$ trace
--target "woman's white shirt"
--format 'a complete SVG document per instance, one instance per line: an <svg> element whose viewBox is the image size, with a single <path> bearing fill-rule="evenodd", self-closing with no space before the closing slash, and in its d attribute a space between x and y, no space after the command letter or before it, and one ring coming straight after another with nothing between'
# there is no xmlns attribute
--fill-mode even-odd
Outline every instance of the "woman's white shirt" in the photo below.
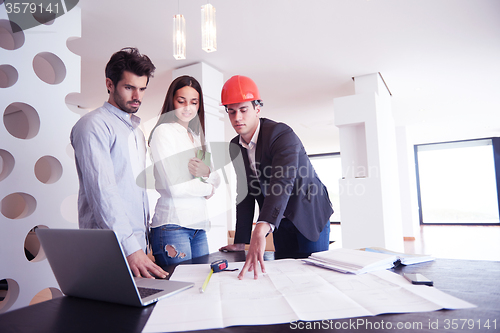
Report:
<svg viewBox="0 0 500 333"><path fill-rule="evenodd" d="M155 128L150 143L150 151L154 165L155 187L160 194L152 221L152 228L167 224L174 224L189 228L202 229L208 229L210 224L208 218L207 205L205 196L211 195L213 187L217 188L220 183L220 178L217 172L213 171L213 164L211 163L211 172L209 177L203 181L191 175L188 169L189 160L194 157L201 148L200 137L190 130L175 122L176 123L164 123ZM188 131L192 136L194 142L189 138ZM210 150L207 143L207 152Z"/></svg>

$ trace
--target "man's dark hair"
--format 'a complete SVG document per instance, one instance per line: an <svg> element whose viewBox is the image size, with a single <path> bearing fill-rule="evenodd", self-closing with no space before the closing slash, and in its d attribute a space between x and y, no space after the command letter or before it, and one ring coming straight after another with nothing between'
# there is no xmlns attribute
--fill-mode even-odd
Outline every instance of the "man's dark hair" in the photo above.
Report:
<svg viewBox="0 0 500 333"><path fill-rule="evenodd" d="M110 78L115 87L121 79L124 71L128 71L138 76L148 76L148 81L153 75L155 69L156 69L149 57L145 55L141 55L137 48L127 47L113 54L106 66L105 71L106 78Z"/></svg>
<svg viewBox="0 0 500 333"><path fill-rule="evenodd" d="M255 109L257 105L261 107L263 107L263 105L264 105L262 100L252 100L251 102L254 109ZM224 105L226 112L227 113L228 113L228 109L227 105Z"/></svg>

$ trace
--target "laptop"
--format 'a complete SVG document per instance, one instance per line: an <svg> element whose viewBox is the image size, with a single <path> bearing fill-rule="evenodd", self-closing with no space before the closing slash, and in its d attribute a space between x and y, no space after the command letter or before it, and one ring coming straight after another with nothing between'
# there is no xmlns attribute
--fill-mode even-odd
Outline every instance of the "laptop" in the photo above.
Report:
<svg viewBox="0 0 500 333"><path fill-rule="evenodd" d="M37 228L36 233L61 290L65 295L135 306L145 306L192 287L194 283L178 281L171 281L162 279L136 278L131 271L121 246L113 230L97 229L55 229Z"/></svg>

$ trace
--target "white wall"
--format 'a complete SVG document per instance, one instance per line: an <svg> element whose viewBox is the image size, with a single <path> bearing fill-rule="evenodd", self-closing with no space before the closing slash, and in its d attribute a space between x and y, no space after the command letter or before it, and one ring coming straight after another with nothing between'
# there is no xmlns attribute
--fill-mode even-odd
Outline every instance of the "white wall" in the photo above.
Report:
<svg viewBox="0 0 500 333"><path fill-rule="evenodd" d="M65 104L67 94L80 91L80 57L70 52L66 45L67 39L81 36L81 15L79 7L57 18L52 24L41 25L11 35L3 32L10 29L5 12L0 10L0 26L4 29L0 35L0 51L1 65L6 64L14 68L18 75L2 82L9 82L0 89L0 109L3 115L0 119L0 161L0 196L0 280L7 279L9 288L5 300L0 303L0 312L27 306L40 291L45 290L54 295L62 295L42 250L38 252L37 239L30 231L33 227L77 228L77 202L78 181L69 139L70 130L79 117ZM30 262L25 254L25 246L37 256ZM2 74L10 75L8 70Z"/></svg>

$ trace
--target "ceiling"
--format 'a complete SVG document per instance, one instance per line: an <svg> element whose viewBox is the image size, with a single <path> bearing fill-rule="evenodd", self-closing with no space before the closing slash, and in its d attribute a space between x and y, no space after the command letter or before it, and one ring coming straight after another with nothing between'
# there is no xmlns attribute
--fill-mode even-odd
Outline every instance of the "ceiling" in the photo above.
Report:
<svg viewBox="0 0 500 333"><path fill-rule="evenodd" d="M152 59L157 68L138 115L144 120L155 119L161 106L174 69L202 61L224 73L224 80L239 73L250 77L258 84L264 104L263 116L288 123L299 134L309 154L339 151L338 130L334 125L334 98L355 94L352 77L380 72L392 93L392 109L397 126L407 126L410 142L417 143L434 142L496 136L500 133L500 0L217 0L210 0L217 10L217 51L209 54L201 50L200 8L207 0L147 0L143 1L121 0L80 0L79 5L82 15L82 37L68 42L68 47L82 58L82 81L81 94L72 94L67 101L88 108L99 107L107 98L104 82L104 68L111 54L123 47L134 46ZM172 17L179 12L185 16L187 31L187 60L175 60L172 55ZM228 126L228 138L235 134Z"/></svg>

